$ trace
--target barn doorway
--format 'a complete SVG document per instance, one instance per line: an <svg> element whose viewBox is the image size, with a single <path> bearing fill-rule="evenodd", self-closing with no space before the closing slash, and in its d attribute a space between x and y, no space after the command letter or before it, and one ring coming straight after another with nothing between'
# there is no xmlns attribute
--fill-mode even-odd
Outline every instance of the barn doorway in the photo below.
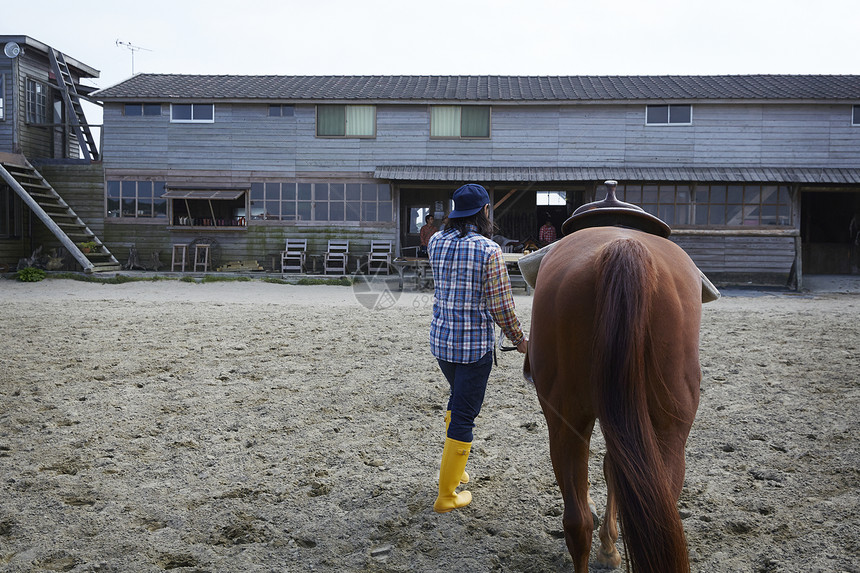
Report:
<svg viewBox="0 0 860 573"><path fill-rule="evenodd" d="M852 190L801 191L801 218L802 266L804 274L860 274L860 247L856 243L857 227L860 223L860 190ZM853 217L854 221L854 238L851 233Z"/></svg>

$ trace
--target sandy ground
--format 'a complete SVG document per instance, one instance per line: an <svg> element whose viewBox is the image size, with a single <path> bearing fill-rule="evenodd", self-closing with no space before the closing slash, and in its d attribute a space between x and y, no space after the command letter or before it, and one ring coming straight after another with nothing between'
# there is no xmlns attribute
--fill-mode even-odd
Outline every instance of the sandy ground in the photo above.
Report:
<svg viewBox="0 0 860 573"><path fill-rule="evenodd" d="M347 287L274 285L259 282L192 284L173 281L102 286L61 279L30 284L0 279L0 321L5 327L0 365L0 571L200 572L291 571L571 571L561 529L562 502L550 468L545 422L533 390L520 379L521 357L505 352L492 375L470 460L472 506L442 516L432 512L442 442L446 386L426 343L432 301L427 293L394 293L376 298ZM738 292L705 306L701 342L704 375L702 401L687 449L688 469L680 506L695 572L860 572L860 431L860 294ZM600 468L602 439L592 440L592 493L600 506L606 497ZM529 324L531 298L517 294L518 314Z"/></svg>

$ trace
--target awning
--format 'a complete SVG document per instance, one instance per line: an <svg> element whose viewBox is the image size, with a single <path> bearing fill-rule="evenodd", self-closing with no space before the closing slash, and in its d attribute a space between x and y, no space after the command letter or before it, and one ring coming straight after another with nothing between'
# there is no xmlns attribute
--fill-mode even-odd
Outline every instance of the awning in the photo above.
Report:
<svg viewBox="0 0 860 573"><path fill-rule="evenodd" d="M208 199L231 200L241 197L249 189L222 189L182 188L171 187L167 189L161 197L173 199Z"/></svg>
<svg viewBox="0 0 860 573"><path fill-rule="evenodd" d="M848 168L780 168L758 167L523 167L468 167L446 166L378 166L373 173L376 178L398 181L503 182L519 183L578 182L601 182L610 178L622 182L640 181L659 182L731 182L801 184L815 185L824 184L860 184L860 169Z"/></svg>

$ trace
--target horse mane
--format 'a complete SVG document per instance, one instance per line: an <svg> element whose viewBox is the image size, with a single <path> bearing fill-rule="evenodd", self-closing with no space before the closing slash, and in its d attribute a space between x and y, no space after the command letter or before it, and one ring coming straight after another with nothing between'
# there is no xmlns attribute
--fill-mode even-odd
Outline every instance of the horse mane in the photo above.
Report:
<svg viewBox="0 0 860 573"><path fill-rule="evenodd" d="M592 386L597 413L606 442L606 484L616 493L622 533L630 567L636 573L689 573L690 569L685 536L670 485L670 478L662 459L649 412L648 382L655 374L652 365L655 359L649 343L650 308L657 277L656 267L646 247L636 239L626 238L609 242L599 255L597 266L595 329L592 368ZM661 383L652 379L650 383Z"/></svg>

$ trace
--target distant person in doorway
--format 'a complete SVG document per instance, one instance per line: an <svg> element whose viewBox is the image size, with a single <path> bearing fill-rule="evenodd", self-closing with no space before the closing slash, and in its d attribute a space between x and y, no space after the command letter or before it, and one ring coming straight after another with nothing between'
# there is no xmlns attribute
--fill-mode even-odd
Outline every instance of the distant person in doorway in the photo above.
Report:
<svg viewBox="0 0 860 573"><path fill-rule="evenodd" d="M489 195L481 185L467 184L455 191L453 197L455 210L451 212L445 229L430 238L428 250L435 283L433 315L430 328L430 347L450 387L446 416L446 437L440 468L437 498L433 510L443 513L468 505L473 497L469 491L457 493L456 488L470 479L464 469L472 446L474 422L481 409L490 372L493 364L494 324L499 325L507 338L524 354L527 349L527 341L515 312L510 283L500 246L489 238L492 234L493 225L489 218Z"/></svg>
<svg viewBox="0 0 860 573"><path fill-rule="evenodd" d="M557 233L555 228L549 218L547 218L545 223L539 230L539 242L542 247L551 244L557 240Z"/></svg>
<svg viewBox="0 0 860 573"><path fill-rule="evenodd" d="M425 218L425 225L421 228L419 233L420 241L419 256L424 257L428 256L427 248L431 237L438 232L438 228L435 225L435 219L433 215L427 215Z"/></svg>

